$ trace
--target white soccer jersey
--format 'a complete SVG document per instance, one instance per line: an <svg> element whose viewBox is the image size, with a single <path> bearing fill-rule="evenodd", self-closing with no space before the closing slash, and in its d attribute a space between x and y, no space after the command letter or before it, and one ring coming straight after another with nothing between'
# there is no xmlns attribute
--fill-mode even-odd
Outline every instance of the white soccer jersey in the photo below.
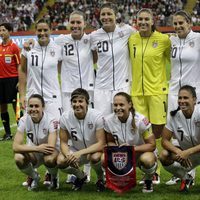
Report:
<svg viewBox="0 0 200 200"><path fill-rule="evenodd" d="M173 94L177 95L180 88L182 86L187 84L192 86L196 88L196 92L200 94L200 71L199 67L200 63L200 33L196 33L192 31L190 31L190 32L185 39L181 39L177 36L171 36L170 38L172 47L171 48L171 78L169 84L169 94Z"/></svg>
<svg viewBox="0 0 200 200"><path fill-rule="evenodd" d="M105 131L112 134L116 141L117 140L119 144L120 145L126 143L130 145L140 145L145 143L143 133L151 127L151 125L147 119L141 114L137 112L135 114L135 118L136 130L133 130L132 123L132 114L129 114L129 116L126 123L121 123L121 122L115 114L113 113L109 115L105 118L105 122L104 127Z"/></svg>
<svg viewBox="0 0 200 200"><path fill-rule="evenodd" d="M52 118L50 118L44 111L44 114L40 122L38 123L34 123L31 118L30 115L27 114L22 117L19 122L17 130L23 133L26 133L27 139L27 144L34 145L38 145L46 143L48 143L48 139L49 133L52 133L57 132L58 126L58 121ZM59 144L59 141L57 141L57 148Z"/></svg>
<svg viewBox="0 0 200 200"><path fill-rule="evenodd" d="M128 45L128 39L131 33L135 31L131 26L127 25L119 26L117 25L114 32L106 32L101 28L91 33L91 38L92 50L96 50L98 55L97 68L97 72L95 82L95 89L113 90L117 90L125 87L130 86L131 76L131 70L129 54Z"/></svg>
<svg viewBox="0 0 200 200"><path fill-rule="evenodd" d="M58 45L62 46L63 54L63 59L61 71L61 88L62 92L72 92L74 89L79 88L83 88L87 90L93 90L94 86L94 77L93 58L91 49L90 36L91 35L84 34L82 38L79 40L74 40L71 35L71 34L67 35L61 35L55 39L55 41Z"/></svg>
<svg viewBox="0 0 200 200"><path fill-rule="evenodd" d="M87 115L86 113L85 119L81 120L79 120L75 117L73 109L68 112L64 112L60 119L60 126L63 130L67 130L69 132L71 140L72 140L72 145L76 150L80 150L88 147L97 142L96 137L96 131L103 128L103 118L102 114L98 111L94 109L88 108Z"/></svg>
<svg viewBox="0 0 200 200"><path fill-rule="evenodd" d="M174 117L173 117L170 115L167 122L166 127L166 128L172 132L173 132L174 136L178 141L180 145L180 147L184 150L195 146L200 144L200 105L196 105L194 109L194 111L191 118L190 119L186 119L181 110L178 111Z"/></svg>
<svg viewBox="0 0 200 200"><path fill-rule="evenodd" d="M52 102L57 96L61 96L60 92L60 88L58 80L58 69L57 67L58 63L62 58L62 54L61 47L56 44L54 43L56 42L50 41L49 43L46 47L40 46L38 42L36 40L34 47L29 51L22 50L22 54L27 60L27 97L29 98L31 95L36 93L42 95L46 103L47 102Z"/></svg>

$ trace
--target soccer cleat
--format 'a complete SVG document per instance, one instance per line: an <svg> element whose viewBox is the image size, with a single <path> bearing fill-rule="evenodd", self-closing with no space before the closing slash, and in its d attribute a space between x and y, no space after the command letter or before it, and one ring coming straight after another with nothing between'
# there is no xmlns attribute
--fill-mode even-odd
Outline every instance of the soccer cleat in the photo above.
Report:
<svg viewBox="0 0 200 200"><path fill-rule="evenodd" d="M144 183L142 191L144 193L149 193L153 192L153 184L152 180L144 180Z"/></svg>
<svg viewBox="0 0 200 200"><path fill-rule="evenodd" d="M49 187L50 190L55 190L59 189L59 177L58 174L56 178L52 178L51 183Z"/></svg>
<svg viewBox="0 0 200 200"><path fill-rule="evenodd" d="M102 179L99 179L96 183L96 191L99 192L103 192L105 189L104 183Z"/></svg>
<svg viewBox="0 0 200 200"><path fill-rule="evenodd" d="M189 192L189 188L193 185L193 177L190 175L188 175L188 179L182 180L181 183L180 188L180 192Z"/></svg>
<svg viewBox="0 0 200 200"><path fill-rule="evenodd" d="M76 176L72 174L68 174L66 181L67 184L73 184L75 182L76 178Z"/></svg>
<svg viewBox="0 0 200 200"><path fill-rule="evenodd" d="M33 179L32 177L32 181L29 183L28 187L28 191L32 191L36 189L38 186L40 180L40 176L38 174L37 177Z"/></svg>
<svg viewBox="0 0 200 200"><path fill-rule="evenodd" d="M51 184L51 174L47 172L46 171L45 178L43 184L43 185L50 186Z"/></svg>
<svg viewBox="0 0 200 200"><path fill-rule="evenodd" d="M86 178L85 183L89 183L90 181L90 175L87 175L87 180Z"/></svg>
<svg viewBox="0 0 200 200"><path fill-rule="evenodd" d="M175 176L172 176L170 180L165 183L167 185L174 185L181 181L181 179Z"/></svg>
<svg viewBox="0 0 200 200"><path fill-rule="evenodd" d="M21 186L27 187L27 186L32 184L29 182L32 182L32 178L29 176L27 176L27 180L21 184L23 185Z"/></svg>
<svg viewBox="0 0 200 200"><path fill-rule="evenodd" d="M12 140L12 135L8 134L4 134L4 135L1 139L0 137L0 141L5 141Z"/></svg>
<svg viewBox="0 0 200 200"><path fill-rule="evenodd" d="M81 189L84 183L87 178L86 174L82 179L80 179L76 177L76 178L73 184L72 189L72 190L77 191Z"/></svg>
<svg viewBox="0 0 200 200"><path fill-rule="evenodd" d="M160 176L156 173L155 173L152 178L152 181L154 185L156 185L160 184Z"/></svg>
<svg viewBox="0 0 200 200"><path fill-rule="evenodd" d="M144 183L145 177L143 175L142 179L138 182L139 185L143 185Z"/></svg>

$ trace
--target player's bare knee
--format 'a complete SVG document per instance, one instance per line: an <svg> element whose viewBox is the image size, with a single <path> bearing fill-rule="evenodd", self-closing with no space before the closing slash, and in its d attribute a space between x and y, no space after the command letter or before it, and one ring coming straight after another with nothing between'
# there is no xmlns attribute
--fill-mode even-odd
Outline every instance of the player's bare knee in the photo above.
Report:
<svg viewBox="0 0 200 200"><path fill-rule="evenodd" d="M162 150L159 156L160 161L162 164L162 165L166 166L172 164L173 162L172 158L171 157L170 152L164 149L165 150Z"/></svg>
<svg viewBox="0 0 200 200"><path fill-rule="evenodd" d="M156 158L154 154L155 153L150 152L147 152L143 153L140 157L140 161L141 165L147 168L151 168L155 163L156 162Z"/></svg>
<svg viewBox="0 0 200 200"><path fill-rule="evenodd" d="M90 156L90 162L93 164L95 164L99 162L100 160L101 162L101 157L102 153L98 152L93 154Z"/></svg>
<svg viewBox="0 0 200 200"><path fill-rule="evenodd" d="M21 168L25 167L26 164L27 166L27 161L24 155L22 154L16 153L14 156L15 162L18 167Z"/></svg>
<svg viewBox="0 0 200 200"><path fill-rule="evenodd" d="M55 156L51 155L47 156L44 157L44 162L45 166L50 167L55 167L57 165L56 158Z"/></svg>

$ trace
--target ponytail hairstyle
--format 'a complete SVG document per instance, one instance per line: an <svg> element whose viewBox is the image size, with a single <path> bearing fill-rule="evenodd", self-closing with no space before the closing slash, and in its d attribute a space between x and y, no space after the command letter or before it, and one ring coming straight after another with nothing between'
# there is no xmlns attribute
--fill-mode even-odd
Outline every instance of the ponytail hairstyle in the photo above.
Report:
<svg viewBox="0 0 200 200"><path fill-rule="evenodd" d="M137 127L136 128L135 119L135 108L133 106L132 100L130 95L124 92L119 92L113 97L120 96L126 97L124 98L128 101L127 102L131 104L130 113L131 111L132 117L132 127L134 131L135 131Z"/></svg>
<svg viewBox="0 0 200 200"><path fill-rule="evenodd" d="M197 99L196 90L195 92L196 88L189 85L186 85L182 86L179 90L179 94L181 90L185 90L189 92L195 100ZM170 114L173 118L176 114L180 109L179 105L177 109L170 112Z"/></svg>

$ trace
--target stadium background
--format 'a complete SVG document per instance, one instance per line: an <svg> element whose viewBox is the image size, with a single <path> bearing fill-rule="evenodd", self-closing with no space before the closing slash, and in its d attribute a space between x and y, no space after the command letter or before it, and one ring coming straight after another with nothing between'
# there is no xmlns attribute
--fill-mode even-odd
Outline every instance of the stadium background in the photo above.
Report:
<svg viewBox="0 0 200 200"><path fill-rule="evenodd" d="M0 23L5 22L11 22L14 27L14 31L12 34L12 38L21 48L23 43L29 38L34 38L34 22L41 18L45 18L51 21L52 27L53 28L52 37L56 37L56 35L68 33L67 27L69 14L75 9L83 10L86 14L87 18L87 25L86 32L90 32L99 27L100 25L98 20L99 14L99 6L106 1L90 0L62 0L58 1L48 0L0 0ZM151 8L154 12L154 16L156 21L157 29L162 32L173 32L173 28L170 26L172 13L180 9L183 9L187 11L192 15L193 27L193 31L200 31L200 5L200 1L192 0L171 0L167 1L161 0L119 0L117 1L110 1L118 4L119 11L117 17L118 22L128 23L133 26L135 26L135 15L140 8L145 7ZM47 199L44 187L40 193L31 194L27 192L21 187L21 183L24 179L26 177L17 171L12 156L12 141L0 143L0 192L2 192L1 199L16 199L16 200L24 198L31 199ZM88 184L88 187L84 187L85 192L76 195L69 190L69 193L66 193L66 186L62 188L60 193L49 194L52 199L80 199L80 195L82 199L101 199L105 198L114 199L128 198L130 194L129 193L121 197L111 192L107 192L102 195L99 195L93 192L88 195L88 191L94 191L94 186ZM178 186L172 186L169 194L164 182L156 191L157 193L151 194L149 198L159 199L182 198L183 200L188 198L177 193ZM15 115L10 105L9 109L12 132L14 134L16 130L16 126ZM141 199L141 196L150 199L146 196L141 194L141 188L135 189L135 199ZM194 188L193 193L190 199L200 199L198 195L199 191L199 188ZM4 134L2 123L0 120L0 137ZM170 176L166 171L162 181L167 180ZM169 79L170 66L166 66L168 77ZM44 172L44 168L41 168L42 173ZM63 179L64 182L65 175L62 175ZM199 179L197 175L197 183Z"/></svg>

